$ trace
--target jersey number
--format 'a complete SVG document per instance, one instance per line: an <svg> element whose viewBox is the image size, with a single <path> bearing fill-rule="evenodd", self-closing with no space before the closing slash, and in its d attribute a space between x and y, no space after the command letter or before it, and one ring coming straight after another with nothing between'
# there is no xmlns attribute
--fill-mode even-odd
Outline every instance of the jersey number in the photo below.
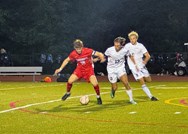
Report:
<svg viewBox="0 0 188 134"><path fill-rule="evenodd" d="M121 60L115 60L115 64L118 64L120 61Z"/></svg>

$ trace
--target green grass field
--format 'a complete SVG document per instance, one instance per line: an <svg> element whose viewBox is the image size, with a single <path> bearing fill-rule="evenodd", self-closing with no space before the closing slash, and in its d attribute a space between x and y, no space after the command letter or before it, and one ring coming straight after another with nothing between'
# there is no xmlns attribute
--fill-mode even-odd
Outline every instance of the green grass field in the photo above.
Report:
<svg viewBox="0 0 188 134"><path fill-rule="evenodd" d="M130 83L134 90L133 92L135 100L139 104L135 105L128 104L128 98L121 83L119 83L119 88L114 99L110 99L110 84L106 82L101 82L100 84L103 102L103 105L97 105L96 100L95 93L92 87L89 83L75 83L72 89L72 94L70 98L64 102L60 100L61 97L65 92L66 83L23 83L16 83L0 82L0 134L8 133L24 133L28 134L39 133L41 134L46 133L78 134L89 133L89 134L96 133L120 134L131 133L156 134L163 133L176 134L174 133L183 134L188 134L188 83L184 82L173 83L165 82L155 82L148 84L153 94L161 100L153 103L149 100L141 89L138 83L134 82ZM79 99L81 95L90 95L90 103L87 105L80 105Z"/></svg>

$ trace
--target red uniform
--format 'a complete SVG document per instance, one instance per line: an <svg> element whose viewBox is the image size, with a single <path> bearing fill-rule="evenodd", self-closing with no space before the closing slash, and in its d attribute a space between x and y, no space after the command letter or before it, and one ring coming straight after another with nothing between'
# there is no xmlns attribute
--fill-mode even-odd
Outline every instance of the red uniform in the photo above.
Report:
<svg viewBox="0 0 188 134"><path fill-rule="evenodd" d="M77 50L74 50L70 53L69 58L72 61L77 61L77 66L73 73L74 74L80 79L80 78L84 78L85 80L89 81L90 76L94 75L94 68L92 59L92 55L96 52L95 51L89 48L84 48L86 47L82 48L82 50L81 54L79 54L75 51Z"/></svg>

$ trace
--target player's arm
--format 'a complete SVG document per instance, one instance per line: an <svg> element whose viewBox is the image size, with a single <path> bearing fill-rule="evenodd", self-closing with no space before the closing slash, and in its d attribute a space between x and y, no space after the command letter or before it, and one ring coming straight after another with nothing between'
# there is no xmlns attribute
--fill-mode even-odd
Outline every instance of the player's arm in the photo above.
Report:
<svg viewBox="0 0 188 134"><path fill-rule="evenodd" d="M142 52L145 57L143 61L143 64L146 65L150 59L150 57L151 57L149 53L145 47L144 45L140 45L142 46L141 49Z"/></svg>
<svg viewBox="0 0 188 134"><path fill-rule="evenodd" d="M56 69L54 75L56 75L63 70L65 66L69 63L70 59L68 56L63 62L59 69Z"/></svg>
<svg viewBox="0 0 188 134"><path fill-rule="evenodd" d="M134 57L134 53L127 48L127 47L126 45L123 49L126 56L130 58L134 65L136 66L136 63Z"/></svg>
<svg viewBox="0 0 188 134"><path fill-rule="evenodd" d="M143 61L143 64L146 65L150 59L151 56L150 56L149 52L146 52L144 55L145 57Z"/></svg>
<svg viewBox="0 0 188 134"><path fill-rule="evenodd" d="M133 55L131 55L129 56L131 60L134 64L136 67L136 63Z"/></svg>
<svg viewBox="0 0 188 134"><path fill-rule="evenodd" d="M94 63L100 60L98 57L96 58L92 58L92 60Z"/></svg>
<svg viewBox="0 0 188 134"><path fill-rule="evenodd" d="M104 54L100 52L96 51L94 51L93 56L94 56L98 57L101 63L106 61Z"/></svg>
<svg viewBox="0 0 188 134"><path fill-rule="evenodd" d="M126 55L127 56L128 56L133 63L137 71L139 71L139 69L137 65L134 57L134 53L130 50L129 51L126 45L124 48Z"/></svg>
<svg viewBox="0 0 188 134"><path fill-rule="evenodd" d="M135 55L129 55L129 57L135 66L136 70L139 71L139 69L135 61L134 56Z"/></svg>

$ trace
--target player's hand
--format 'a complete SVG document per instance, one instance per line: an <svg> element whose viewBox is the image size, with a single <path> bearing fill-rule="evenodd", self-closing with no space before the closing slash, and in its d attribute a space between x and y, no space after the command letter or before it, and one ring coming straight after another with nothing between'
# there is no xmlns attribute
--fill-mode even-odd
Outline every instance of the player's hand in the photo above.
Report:
<svg viewBox="0 0 188 134"><path fill-rule="evenodd" d="M56 69L54 75L58 75L57 74L62 71L62 69L60 68L58 69Z"/></svg>
<svg viewBox="0 0 188 134"><path fill-rule="evenodd" d="M100 60L99 58L94 58L93 61L94 63Z"/></svg>

